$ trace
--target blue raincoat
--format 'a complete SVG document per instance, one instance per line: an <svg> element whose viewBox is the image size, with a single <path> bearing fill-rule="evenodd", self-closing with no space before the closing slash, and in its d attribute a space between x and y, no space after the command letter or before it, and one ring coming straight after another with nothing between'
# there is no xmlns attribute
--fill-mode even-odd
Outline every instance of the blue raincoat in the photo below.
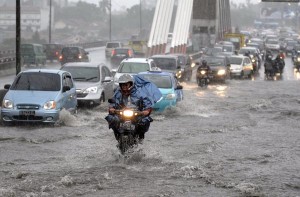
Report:
<svg viewBox="0 0 300 197"><path fill-rule="evenodd" d="M155 84L143 78L145 77L137 75L136 75L132 78L134 78L134 86L131 90L130 99L130 103L142 107L138 110L145 110L153 107L155 103L159 101L162 97L162 95L160 91ZM121 92L120 87L118 87L115 92L113 98L116 102L110 105L116 109L120 106L126 106L128 105L128 101L127 99L125 104L125 102ZM117 116L113 114L109 114L105 119L107 120L109 124L109 128L111 128L114 130L115 136L117 136L118 130L118 126L120 121L118 117L119 116ZM147 117L142 117L138 121L139 128L141 128L140 132L144 133L148 131L150 124L153 120L150 116L145 116ZM142 101L142 106L137 104L141 102L139 101Z"/></svg>
<svg viewBox="0 0 300 197"><path fill-rule="evenodd" d="M160 91L155 84L147 80L142 76L136 75L133 76L134 80L134 86L131 91L130 100L131 104L137 105L140 99L143 101L143 106L142 110L148 109L153 107L155 103L161 99L162 95ZM122 104L122 94L120 88L121 87L118 87L115 92L114 97L113 97L116 102L115 107Z"/></svg>

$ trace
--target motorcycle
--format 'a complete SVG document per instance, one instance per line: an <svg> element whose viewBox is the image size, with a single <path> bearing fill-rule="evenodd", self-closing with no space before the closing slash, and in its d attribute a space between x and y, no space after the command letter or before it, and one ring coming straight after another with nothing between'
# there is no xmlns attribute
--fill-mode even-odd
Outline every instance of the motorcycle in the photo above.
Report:
<svg viewBox="0 0 300 197"><path fill-rule="evenodd" d="M294 69L296 72L300 72L300 54L296 56L295 55L294 62Z"/></svg>
<svg viewBox="0 0 300 197"><path fill-rule="evenodd" d="M268 80L273 80L275 75L273 68L273 62L265 62L264 66L265 68L265 79Z"/></svg>
<svg viewBox="0 0 300 197"><path fill-rule="evenodd" d="M137 129L136 131L137 126L138 118L142 116L142 112L141 111L137 109L137 107L133 105L131 105L118 109L115 110L115 114L119 117L120 121L118 132L118 144L117 146L122 154L124 154L137 145L139 141L138 136ZM109 99L109 103L115 103L114 99Z"/></svg>
<svg viewBox="0 0 300 197"><path fill-rule="evenodd" d="M209 82L208 70L206 69L200 69L198 73L197 74L197 80L198 86L203 87L207 87Z"/></svg>

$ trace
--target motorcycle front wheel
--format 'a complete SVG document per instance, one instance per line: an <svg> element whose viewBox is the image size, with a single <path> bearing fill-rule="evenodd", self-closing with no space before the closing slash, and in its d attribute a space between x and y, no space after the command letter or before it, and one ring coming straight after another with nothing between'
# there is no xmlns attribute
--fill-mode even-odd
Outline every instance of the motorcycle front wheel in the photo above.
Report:
<svg viewBox="0 0 300 197"><path fill-rule="evenodd" d="M119 149L121 153L121 154L125 154L129 149L133 147L134 143L135 143L134 138L131 134L126 135L122 134L121 133L119 140Z"/></svg>

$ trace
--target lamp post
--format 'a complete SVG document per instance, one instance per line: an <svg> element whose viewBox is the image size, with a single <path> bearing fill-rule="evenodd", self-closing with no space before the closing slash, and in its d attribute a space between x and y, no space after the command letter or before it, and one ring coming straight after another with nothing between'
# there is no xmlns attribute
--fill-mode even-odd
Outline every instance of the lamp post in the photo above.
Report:
<svg viewBox="0 0 300 197"><path fill-rule="evenodd" d="M52 24L51 26L52 21L51 23L52 17L52 0L48 0L50 1L49 4L49 44L51 44L51 28Z"/></svg>
<svg viewBox="0 0 300 197"><path fill-rule="evenodd" d="M21 56L20 51L21 35L21 13L20 4L20 0L16 0L16 76L20 71L21 73Z"/></svg>

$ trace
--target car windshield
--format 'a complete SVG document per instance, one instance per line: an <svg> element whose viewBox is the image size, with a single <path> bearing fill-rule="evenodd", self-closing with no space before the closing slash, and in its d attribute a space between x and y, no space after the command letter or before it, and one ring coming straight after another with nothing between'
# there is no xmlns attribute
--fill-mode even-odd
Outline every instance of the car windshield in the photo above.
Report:
<svg viewBox="0 0 300 197"><path fill-rule="evenodd" d="M148 71L150 70L149 65L146 63L130 62L123 62L120 66L119 70L117 71L120 73L136 73Z"/></svg>
<svg viewBox="0 0 300 197"><path fill-rule="evenodd" d="M224 45L223 48L223 52L233 52L233 47L232 46Z"/></svg>
<svg viewBox="0 0 300 197"><path fill-rule="evenodd" d="M250 54L254 54L256 52L255 48L253 51L253 49L243 48L241 50L240 48L239 54L247 54L245 53L250 52Z"/></svg>
<svg viewBox="0 0 300 197"><path fill-rule="evenodd" d="M33 54L34 53L34 49L32 45L31 45L23 44L25 45L21 45L20 49L21 47L21 54Z"/></svg>
<svg viewBox="0 0 300 197"><path fill-rule="evenodd" d="M60 74L50 73L33 72L31 73L23 73L17 77L13 84L12 85L11 90L27 90L46 91L59 91L61 88Z"/></svg>
<svg viewBox="0 0 300 197"><path fill-rule="evenodd" d="M97 67L77 67L67 66L69 67L64 67L63 70L70 72L72 76L74 81L83 81L98 82L100 79L99 72L99 68Z"/></svg>
<svg viewBox="0 0 300 197"><path fill-rule="evenodd" d="M203 59L206 60L208 65L211 66L219 66L223 65L224 59L220 58L212 57L207 57Z"/></svg>
<svg viewBox="0 0 300 197"><path fill-rule="evenodd" d="M158 67L163 70L176 70L176 59L170 58L153 58L155 63L156 63L157 67Z"/></svg>
<svg viewBox="0 0 300 197"><path fill-rule="evenodd" d="M69 55L78 54L79 52L78 48L72 47L67 47L69 48L65 48L62 50L62 54L65 55Z"/></svg>
<svg viewBox="0 0 300 197"><path fill-rule="evenodd" d="M236 64L240 65L242 62L242 58L238 57L230 57L229 59L231 64Z"/></svg>
<svg viewBox="0 0 300 197"><path fill-rule="evenodd" d="M117 49L116 47L115 52L117 54L128 54L128 49Z"/></svg>
<svg viewBox="0 0 300 197"><path fill-rule="evenodd" d="M107 46L105 47L110 48L115 48L120 47L119 43L107 43Z"/></svg>
<svg viewBox="0 0 300 197"><path fill-rule="evenodd" d="M278 41L276 40L269 40L268 39L267 44L278 44Z"/></svg>
<svg viewBox="0 0 300 197"><path fill-rule="evenodd" d="M157 75L151 74L153 75L147 74L142 76L144 76L145 80L146 79L155 84L158 88L162 88L169 89L172 87L172 84L170 76L164 75Z"/></svg>

